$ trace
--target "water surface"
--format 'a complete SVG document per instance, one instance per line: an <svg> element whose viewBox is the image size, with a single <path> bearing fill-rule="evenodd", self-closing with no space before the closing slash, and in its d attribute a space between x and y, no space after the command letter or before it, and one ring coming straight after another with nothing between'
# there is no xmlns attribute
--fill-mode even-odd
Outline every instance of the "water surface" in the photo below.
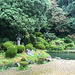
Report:
<svg viewBox="0 0 75 75"><path fill-rule="evenodd" d="M59 57L62 59L68 59L75 60L75 53L50 53L50 54L52 58Z"/></svg>

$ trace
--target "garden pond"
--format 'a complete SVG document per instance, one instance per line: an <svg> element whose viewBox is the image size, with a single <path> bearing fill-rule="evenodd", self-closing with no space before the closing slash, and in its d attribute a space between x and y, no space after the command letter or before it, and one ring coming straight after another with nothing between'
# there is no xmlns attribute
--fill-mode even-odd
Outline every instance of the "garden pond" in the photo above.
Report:
<svg viewBox="0 0 75 75"><path fill-rule="evenodd" d="M75 60L75 53L48 53L50 54L52 58L60 57L62 59L66 59Z"/></svg>

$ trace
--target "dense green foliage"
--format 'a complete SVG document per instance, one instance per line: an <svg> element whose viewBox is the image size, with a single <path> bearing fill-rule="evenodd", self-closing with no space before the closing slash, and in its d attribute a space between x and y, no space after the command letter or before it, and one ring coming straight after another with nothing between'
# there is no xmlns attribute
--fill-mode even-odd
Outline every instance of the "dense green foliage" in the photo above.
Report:
<svg viewBox="0 0 75 75"><path fill-rule="evenodd" d="M64 12L63 11L59 6L58 8L58 6L54 0L49 0L51 1L47 0L8 0L10 1L6 0L1 0L0 3L0 28L1 30L0 35L1 35L0 37L6 37L10 39L11 40L15 40L17 35L20 33L22 37L22 39L25 38L23 41L25 41L25 39L30 42L24 44L33 43L34 43L35 40L32 40L33 37L35 39L34 35L29 36L31 37L24 36L28 33L29 34L33 33L34 34L35 32L36 34L36 36L44 37L43 36L42 34L43 33L44 33L48 32L49 34L52 33L56 34L58 37L58 33L64 32L62 33L68 33L67 23L68 23L66 19L67 19ZM55 35L51 34L52 37L55 38ZM39 32L40 30L42 33L40 33ZM38 33L36 33L36 32L38 32Z"/></svg>
<svg viewBox="0 0 75 75"><path fill-rule="evenodd" d="M23 45L18 45L17 47L17 51L18 53L22 53L25 49L25 46Z"/></svg>
<svg viewBox="0 0 75 75"><path fill-rule="evenodd" d="M18 59L13 61L17 63L18 63L19 61L20 65L19 69L25 69L23 68L29 65L27 64L36 63L43 63L45 59L49 56L50 56L47 52L64 52L64 50L66 51L70 50L75 49L75 34L72 33L75 33L75 0L0 0L0 51L5 57L11 59L9 58L16 59L14 58ZM20 45L17 46L17 44L16 39L18 42L18 38L16 37L20 37L21 38ZM26 53L27 51L25 52L26 48L27 49L31 50L33 55ZM46 52L44 52L45 50Z"/></svg>
<svg viewBox="0 0 75 75"><path fill-rule="evenodd" d="M33 44L29 43L31 44L27 44L26 46L26 50L27 49L33 50Z"/></svg>
<svg viewBox="0 0 75 75"><path fill-rule="evenodd" d="M6 41L8 42L3 43L1 47L3 48L1 49L4 49L6 51L8 47L13 46L12 42Z"/></svg>
<svg viewBox="0 0 75 75"><path fill-rule="evenodd" d="M5 57L10 58L12 58L16 56L17 54L17 48L16 50L15 46L12 46L8 47L8 48L5 54Z"/></svg>
<svg viewBox="0 0 75 75"><path fill-rule="evenodd" d="M35 48L44 50L45 49L45 45L42 43L38 42L35 44Z"/></svg>
<svg viewBox="0 0 75 75"><path fill-rule="evenodd" d="M21 32L23 33L27 31L27 32L31 33L35 31L35 30L39 31L43 26L46 26L47 21L46 14L45 16L47 9L48 11L49 3L49 2L45 0L44 1L40 0L36 1L38 0L8 0L10 1L6 0L0 0L0 22L1 20L0 24L0 28L1 30L0 34L3 38L5 36L11 39L15 38L15 37L18 32L22 33ZM14 34L14 38L13 36Z"/></svg>
<svg viewBox="0 0 75 75"><path fill-rule="evenodd" d="M75 0L56 0L59 6L67 13L67 17L70 17L68 19L68 23L69 25L68 26L70 35L71 34L75 32Z"/></svg>

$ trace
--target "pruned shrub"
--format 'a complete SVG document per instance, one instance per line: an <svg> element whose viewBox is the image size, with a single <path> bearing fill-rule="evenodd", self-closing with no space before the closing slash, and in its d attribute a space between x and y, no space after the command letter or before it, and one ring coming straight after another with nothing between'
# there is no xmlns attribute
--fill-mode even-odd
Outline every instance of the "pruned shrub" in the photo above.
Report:
<svg viewBox="0 0 75 75"><path fill-rule="evenodd" d="M23 45L18 45L17 47L17 51L18 53L22 53L25 49L25 46Z"/></svg>
<svg viewBox="0 0 75 75"><path fill-rule="evenodd" d="M17 54L17 50L15 46L12 46L8 47L6 52L5 55L6 58L12 58L16 56Z"/></svg>
<svg viewBox="0 0 75 75"><path fill-rule="evenodd" d="M1 47L3 48L1 49L7 50L8 47L13 46L12 42L8 42L10 41L3 43Z"/></svg>
<svg viewBox="0 0 75 75"><path fill-rule="evenodd" d="M40 42L44 44L44 45L48 45L48 42L42 38L41 37L37 37L37 42Z"/></svg>
<svg viewBox="0 0 75 75"><path fill-rule="evenodd" d="M41 50L39 50L37 51L38 57L39 55L42 56L44 59L50 56L49 54Z"/></svg>
<svg viewBox="0 0 75 75"><path fill-rule="evenodd" d="M39 42L35 44L35 48L44 50L46 48L44 44Z"/></svg>
<svg viewBox="0 0 75 75"><path fill-rule="evenodd" d="M26 45L26 49L34 50L33 49L33 45L31 43Z"/></svg>
<svg viewBox="0 0 75 75"><path fill-rule="evenodd" d="M36 56L28 55L27 61L30 63L33 63L37 61L37 57Z"/></svg>
<svg viewBox="0 0 75 75"><path fill-rule="evenodd" d="M26 61L27 60L27 56L26 52L23 56L22 54L22 58L21 61Z"/></svg>
<svg viewBox="0 0 75 75"><path fill-rule="evenodd" d="M68 38L70 37L65 37L64 42L67 43L72 43L72 39Z"/></svg>
<svg viewBox="0 0 75 75"><path fill-rule="evenodd" d="M58 51L56 52L61 51L64 49L60 46L56 46L52 45L50 47L50 51L53 50Z"/></svg>
<svg viewBox="0 0 75 75"><path fill-rule="evenodd" d="M65 46L65 50L66 49L69 47L74 47L74 44L73 43L69 43Z"/></svg>
<svg viewBox="0 0 75 75"><path fill-rule="evenodd" d="M54 33L50 33L46 32L47 33L44 33L45 38L48 39L53 40L57 38L57 37Z"/></svg>
<svg viewBox="0 0 75 75"><path fill-rule="evenodd" d="M20 63L20 67L21 66L25 67L29 65L28 64L26 61L21 61Z"/></svg>

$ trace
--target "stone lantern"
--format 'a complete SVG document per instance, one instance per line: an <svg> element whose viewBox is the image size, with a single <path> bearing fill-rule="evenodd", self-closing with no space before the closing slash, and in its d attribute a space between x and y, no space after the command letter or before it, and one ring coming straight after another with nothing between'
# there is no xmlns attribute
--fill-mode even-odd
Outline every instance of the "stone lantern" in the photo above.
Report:
<svg viewBox="0 0 75 75"><path fill-rule="evenodd" d="M20 39L20 34L18 34L17 39L17 45L20 45L21 37Z"/></svg>

